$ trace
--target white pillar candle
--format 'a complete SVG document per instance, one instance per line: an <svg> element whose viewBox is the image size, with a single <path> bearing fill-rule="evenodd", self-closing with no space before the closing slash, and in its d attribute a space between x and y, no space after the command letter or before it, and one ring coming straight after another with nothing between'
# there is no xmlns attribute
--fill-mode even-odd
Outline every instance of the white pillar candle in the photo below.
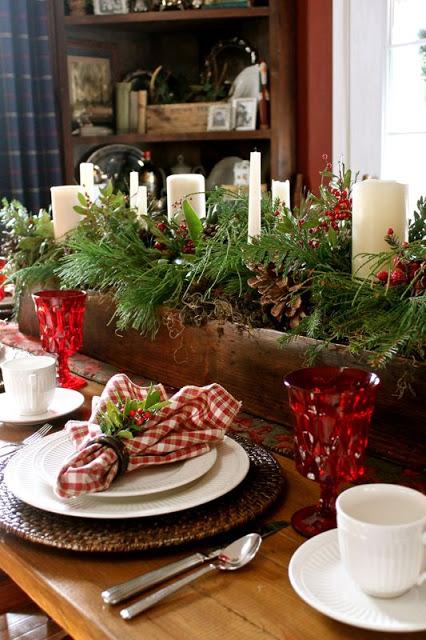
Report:
<svg viewBox="0 0 426 640"><path fill-rule="evenodd" d="M352 191L352 273L359 277L367 277L371 271L373 264L369 263L361 267L366 260L361 254L378 254L385 251L391 251L385 240L388 230L392 229L396 237L402 242L408 240L408 218L407 214L408 192L408 186L394 181L385 181L374 179L370 179L355 184Z"/></svg>
<svg viewBox="0 0 426 640"><path fill-rule="evenodd" d="M56 240L60 239L68 232L77 227L83 216L74 211L74 206L79 205L81 206L78 200L78 194L82 192L82 187L78 185L65 185L59 186L51 187L52 217L53 217L54 236Z"/></svg>
<svg viewBox="0 0 426 640"><path fill-rule="evenodd" d="M95 200L94 199L94 168L92 163L80 163L80 184L83 189L84 193L87 193L91 201Z"/></svg>
<svg viewBox="0 0 426 640"><path fill-rule="evenodd" d="M197 174L174 174L167 177L167 199L168 219L170 223L178 215L180 220L183 219L182 206L183 201L187 199L197 214L199 218L204 218L206 214L205 183L205 179L203 175Z"/></svg>
<svg viewBox="0 0 426 640"><path fill-rule="evenodd" d="M272 180L272 203L274 204L278 198L281 205L290 208L290 184L289 180L282 181Z"/></svg>
<svg viewBox="0 0 426 640"><path fill-rule="evenodd" d="M147 186L139 186L138 189L136 199L136 205L138 217L141 216L147 215Z"/></svg>
<svg viewBox="0 0 426 640"><path fill-rule="evenodd" d="M249 184L248 213L248 243L252 242L253 238L259 237L261 232L261 152L251 152L250 157Z"/></svg>
<svg viewBox="0 0 426 640"><path fill-rule="evenodd" d="M137 208L137 203L139 183L139 172L135 171L130 172L129 189L129 202L131 208Z"/></svg>

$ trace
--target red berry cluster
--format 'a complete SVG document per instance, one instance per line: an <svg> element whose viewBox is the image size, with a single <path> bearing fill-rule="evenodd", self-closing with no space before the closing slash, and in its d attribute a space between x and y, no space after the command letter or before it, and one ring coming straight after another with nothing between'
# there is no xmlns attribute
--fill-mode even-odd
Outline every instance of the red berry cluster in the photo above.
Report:
<svg viewBox="0 0 426 640"><path fill-rule="evenodd" d="M336 200L333 206L325 210L326 219L322 220L318 225L309 229L309 232L313 234L320 231L327 232L331 226L336 232L339 228L339 221L347 220L351 218L352 200L349 196L347 189L342 190L335 188L331 188L330 193L334 196Z"/></svg>
<svg viewBox="0 0 426 640"><path fill-rule="evenodd" d="M156 228L162 233L166 233L169 229L168 225L164 222L160 222L156 224ZM167 245L159 241L155 241L153 245L154 249L158 250L159 251L163 251L167 249Z"/></svg>
<svg viewBox="0 0 426 640"><path fill-rule="evenodd" d="M376 274L377 279L384 284L389 284L391 286L405 285L410 283L415 277L417 272L421 267L421 262L407 259L402 256L394 256L392 263L392 269L390 273L384 269ZM388 235L392 235L393 231L389 228Z"/></svg>
<svg viewBox="0 0 426 640"><path fill-rule="evenodd" d="M192 240L191 239L187 239L184 244L184 245L182 249L182 253L187 254L193 254L195 251L195 246Z"/></svg>
<svg viewBox="0 0 426 640"><path fill-rule="evenodd" d="M184 239L184 244L182 249L182 253L187 254L193 254L195 251L195 246L192 240L188 236L188 229L186 224L181 223L176 231L176 236Z"/></svg>
<svg viewBox="0 0 426 640"><path fill-rule="evenodd" d="M141 426L147 422L147 421L153 417L153 413L146 411L142 409L136 410L129 410L129 416L137 426ZM124 413L125 406L121 406L121 412Z"/></svg>

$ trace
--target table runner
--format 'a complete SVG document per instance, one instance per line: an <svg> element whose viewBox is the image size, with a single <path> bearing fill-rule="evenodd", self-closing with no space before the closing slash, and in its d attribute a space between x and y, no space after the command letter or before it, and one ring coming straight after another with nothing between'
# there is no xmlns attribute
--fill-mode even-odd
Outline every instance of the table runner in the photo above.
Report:
<svg viewBox="0 0 426 640"><path fill-rule="evenodd" d="M409 450L402 450L399 442L389 442L384 433L382 438L370 439L370 448L374 450L374 454L368 454L366 474L361 482L386 482L402 484L424 492L426 487L426 475L423 462L414 448ZM253 416L244 412L240 412L232 426L233 431L281 455L293 458L293 439L292 430L285 426ZM119 370L113 366L82 354L78 353L70 357L70 369L76 374L103 385L114 375L119 372L127 373L136 384L148 384L157 382L140 376L128 371ZM30 353L37 354L43 351L39 339L25 335L19 331L17 324L11 322L7 323L0 321L0 342L8 346L26 351ZM175 388L165 385L167 392L171 394L177 392Z"/></svg>

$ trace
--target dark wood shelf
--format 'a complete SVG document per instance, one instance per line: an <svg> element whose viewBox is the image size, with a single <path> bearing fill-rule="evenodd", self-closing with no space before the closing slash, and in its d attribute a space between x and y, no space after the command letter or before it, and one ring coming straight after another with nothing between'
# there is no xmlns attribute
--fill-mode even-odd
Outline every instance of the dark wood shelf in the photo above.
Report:
<svg viewBox="0 0 426 640"><path fill-rule="evenodd" d="M265 130L243 131L215 131L182 133L140 134L136 133L116 134L101 136L71 136L72 144L77 145L116 144L126 144L180 142L226 141L252 140L269 140L271 137L271 129Z"/></svg>
<svg viewBox="0 0 426 640"><path fill-rule="evenodd" d="M267 6L100 15L65 16L63 0L54 0L49 3L49 28L55 60L56 95L61 116L61 132L65 180L70 183L74 182L76 166L94 147L109 144L132 144L147 148L152 144L156 163L167 168L174 165L178 154L183 154L189 166L204 166L207 172L224 157L232 155L248 159L250 149L257 147L262 151L265 179L284 179L294 174L296 141L295 134L296 78L296 0L269 0ZM265 60L269 66L270 130L181 133L177 132L145 134L131 133L102 136L72 136L70 129L72 114L70 99L67 55L81 46L82 51L104 51L102 56L111 58L112 83L119 81L131 70L140 68L153 70L161 65L176 75L181 73L194 82L203 70L206 57L216 42L239 36L257 50L260 60Z"/></svg>
<svg viewBox="0 0 426 640"><path fill-rule="evenodd" d="M122 14L100 15L70 16L65 16L64 21L65 26L79 26L96 27L103 26L126 27L144 24L181 22L191 24L191 23L218 20L257 18L268 17L270 14L269 7L252 7L254 8L227 9L186 10L178 11L164 11Z"/></svg>

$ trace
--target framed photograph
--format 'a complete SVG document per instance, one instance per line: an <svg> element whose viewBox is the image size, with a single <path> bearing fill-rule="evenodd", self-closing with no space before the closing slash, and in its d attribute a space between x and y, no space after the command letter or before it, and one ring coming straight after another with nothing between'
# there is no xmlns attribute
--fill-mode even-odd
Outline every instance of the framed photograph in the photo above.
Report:
<svg viewBox="0 0 426 640"><path fill-rule="evenodd" d="M233 128L236 130L256 130L257 110L257 98L253 97L248 98L242 98L234 99L232 103L233 105Z"/></svg>
<svg viewBox="0 0 426 640"><path fill-rule="evenodd" d="M94 14L98 15L121 14L125 14L129 13L129 0L94 0Z"/></svg>
<svg viewBox="0 0 426 640"><path fill-rule="evenodd" d="M106 45L102 43L97 44L74 41L70 41L67 54L68 83L73 129L86 125L110 125L113 121L113 89L115 81L114 73L115 47Z"/></svg>
<svg viewBox="0 0 426 640"><path fill-rule="evenodd" d="M231 129L231 105L228 103L217 103L209 106L208 115L208 120L207 131L227 131Z"/></svg>

